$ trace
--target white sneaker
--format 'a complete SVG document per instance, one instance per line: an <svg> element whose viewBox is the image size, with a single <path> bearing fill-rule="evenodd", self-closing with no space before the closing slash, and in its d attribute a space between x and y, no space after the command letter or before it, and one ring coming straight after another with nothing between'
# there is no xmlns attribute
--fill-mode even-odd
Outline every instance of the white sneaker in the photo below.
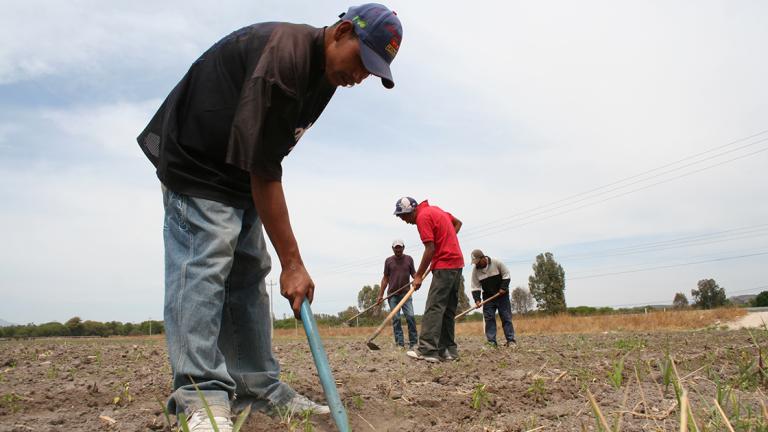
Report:
<svg viewBox="0 0 768 432"><path fill-rule="evenodd" d="M439 363L440 359L436 357L428 356L424 356L418 353L418 352L414 350L410 350L406 352L406 355L411 358L419 360L423 360L432 363Z"/></svg>
<svg viewBox="0 0 768 432"><path fill-rule="evenodd" d="M319 404L300 394L296 393L293 398L284 404L274 407L273 409L278 412L302 413L310 410L313 414L319 414L323 415L330 414L330 409L328 406Z"/></svg>
<svg viewBox="0 0 768 432"><path fill-rule="evenodd" d="M192 414L187 418L187 422L190 432L215 432L213 425L204 408L200 408L192 412ZM233 424L230 418L230 411L228 407L212 406L210 408L213 415L213 419L219 432L233 432Z"/></svg>

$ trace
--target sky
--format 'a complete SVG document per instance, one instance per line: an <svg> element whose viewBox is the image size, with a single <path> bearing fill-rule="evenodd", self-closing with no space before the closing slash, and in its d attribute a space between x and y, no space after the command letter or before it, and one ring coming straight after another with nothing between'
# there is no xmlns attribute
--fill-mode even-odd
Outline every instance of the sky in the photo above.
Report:
<svg viewBox="0 0 768 432"><path fill-rule="evenodd" d="M390 3L405 27L402 46L392 66L396 87L386 91L375 77L352 89L339 89L327 109L284 162L284 185L292 223L307 267L316 285L314 312L335 314L354 304L361 286L377 284L392 241L400 237L417 263L423 250L416 231L392 215L395 201L405 194L441 207L464 222L459 238L466 260L475 247L508 264L513 286L526 286L536 254L550 251L565 270L567 305L617 306L670 303L676 291L689 295L699 279L714 278L731 296L768 290L768 113L768 3L760 1L553 1L488 1L479 9L436 1L394 1ZM15 323L64 321L74 316L98 321L162 319L163 291L162 201L159 180L134 140L172 88L204 50L231 31L258 21L287 21L321 26L331 24L350 4L333 1L207 1L130 2L10 0L0 15L0 237L0 319ZM275 289L275 316L290 315L290 307ZM417 314L424 310L426 289L413 296ZM268 280L280 279L277 258Z"/></svg>

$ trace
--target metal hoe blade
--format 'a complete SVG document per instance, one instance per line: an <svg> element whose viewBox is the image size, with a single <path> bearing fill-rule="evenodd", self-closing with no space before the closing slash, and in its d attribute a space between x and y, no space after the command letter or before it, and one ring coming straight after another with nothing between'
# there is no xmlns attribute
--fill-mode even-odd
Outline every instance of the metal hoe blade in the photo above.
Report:
<svg viewBox="0 0 768 432"><path fill-rule="evenodd" d="M372 350L380 350L380 347L377 345L371 340L368 340L366 344L369 349Z"/></svg>

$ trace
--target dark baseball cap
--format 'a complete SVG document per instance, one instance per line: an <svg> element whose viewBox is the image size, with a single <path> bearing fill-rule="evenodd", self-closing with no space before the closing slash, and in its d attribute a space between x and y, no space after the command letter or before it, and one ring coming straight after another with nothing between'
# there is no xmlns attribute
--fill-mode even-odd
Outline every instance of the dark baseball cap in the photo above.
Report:
<svg viewBox="0 0 768 432"><path fill-rule="evenodd" d="M393 215L398 215L403 214L410 213L414 211L418 205L417 201L411 197L403 197L398 199L396 203L396 207Z"/></svg>
<svg viewBox="0 0 768 432"><path fill-rule="evenodd" d="M375 3L368 3L358 6L351 6L347 12L339 15L340 19L351 21L354 25L355 31L360 41L360 55L365 68L372 74L381 78L382 84L389 89L394 87L390 65L398 51L402 40L402 26L396 14L383 5Z"/></svg>

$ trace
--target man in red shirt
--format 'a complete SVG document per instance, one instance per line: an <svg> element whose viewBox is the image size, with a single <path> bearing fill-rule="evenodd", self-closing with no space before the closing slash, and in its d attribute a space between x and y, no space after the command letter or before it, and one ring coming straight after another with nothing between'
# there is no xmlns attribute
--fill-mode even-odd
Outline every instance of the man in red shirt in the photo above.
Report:
<svg viewBox="0 0 768 432"><path fill-rule="evenodd" d="M455 339L455 316L458 303L458 295L464 263L457 236L462 224L460 220L436 206L430 206L426 200L419 204L412 197L403 197L396 202L395 215L408 224L415 224L425 248L420 264L413 279L413 285L417 290L421 286L427 267L431 268L433 276L422 321L422 327L418 347L407 352L408 357L433 362L444 360L455 360L459 357Z"/></svg>

